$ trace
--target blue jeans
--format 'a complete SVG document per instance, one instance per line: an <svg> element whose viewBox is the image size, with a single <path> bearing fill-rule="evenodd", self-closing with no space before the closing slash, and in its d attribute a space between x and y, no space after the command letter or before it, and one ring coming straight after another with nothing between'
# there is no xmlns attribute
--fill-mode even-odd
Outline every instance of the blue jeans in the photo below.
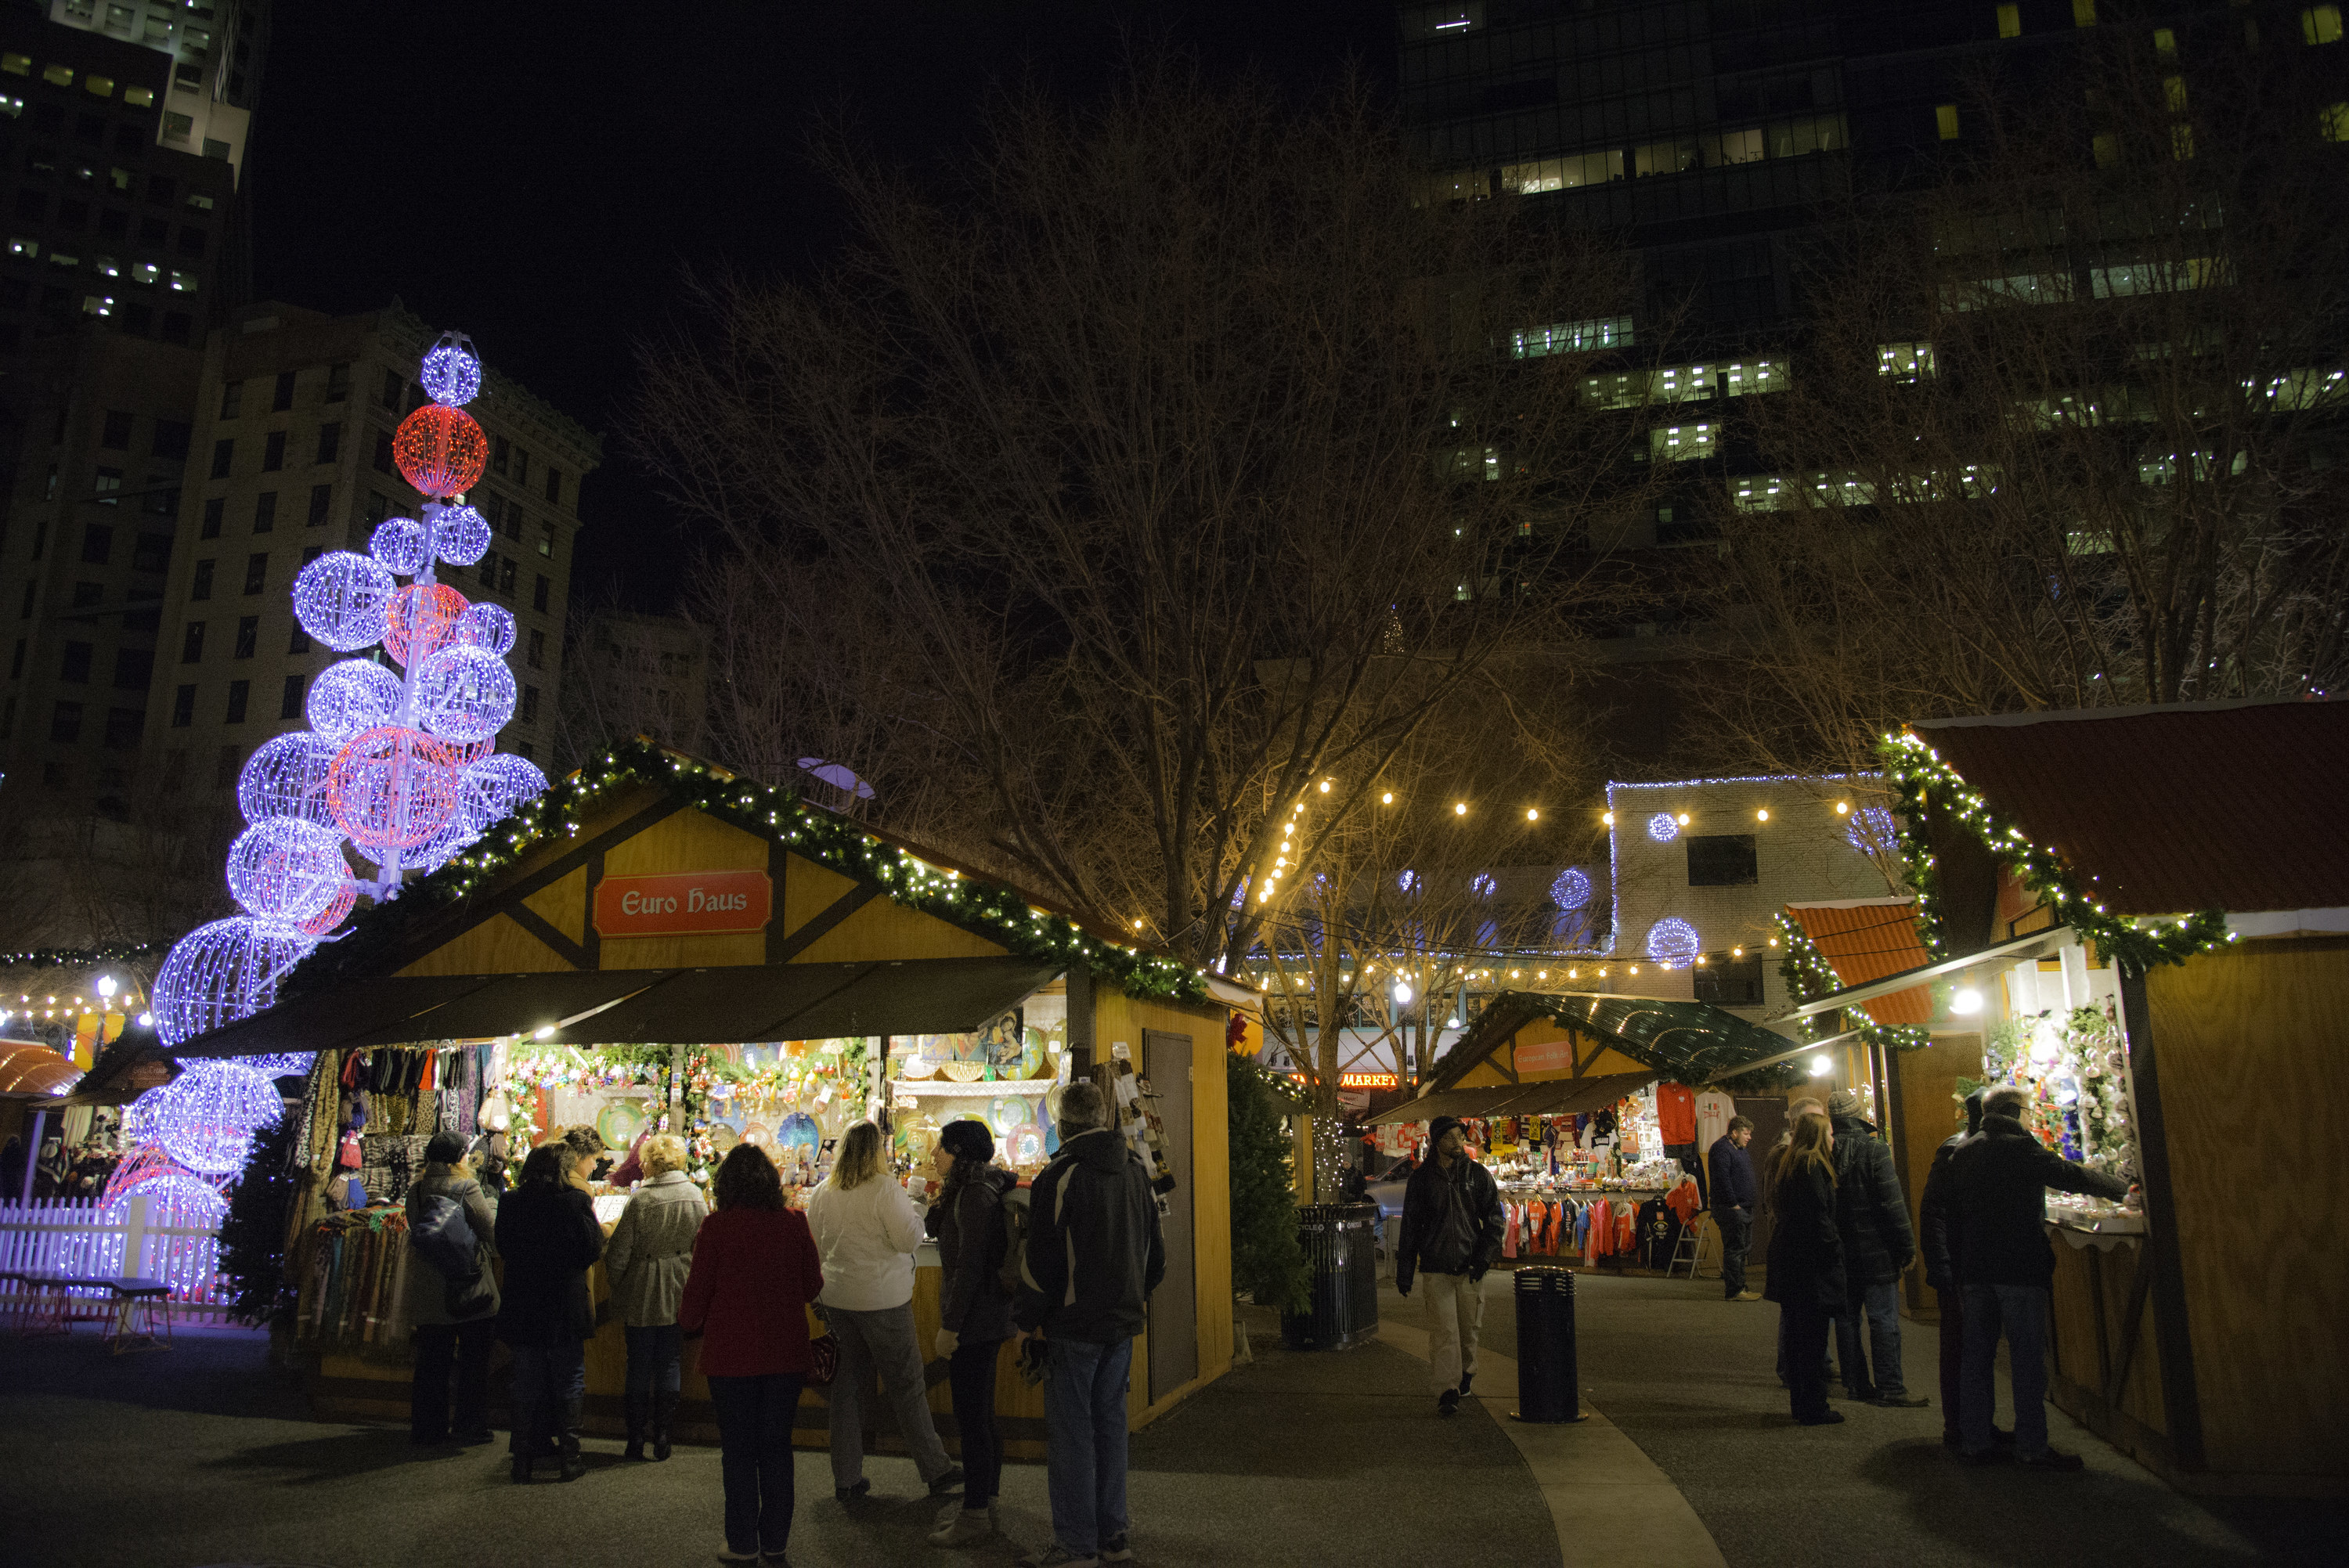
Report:
<svg viewBox="0 0 2349 1568"><path fill-rule="evenodd" d="M1899 1288L1895 1282L1864 1286L1855 1309L1834 1320L1837 1352L1846 1389L1857 1397L1906 1397L1901 1349ZM1864 1352L1862 1329L1863 1313L1868 1344Z"/></svg>
<svg viewBox="0 0 2349 1568"><path fill-rule="evenodd" d="M1133 1349L1131 1338L1106 1344L1056 1339L1049 1341L1045 1386L1048 1482L1055 1538L1063 1550L1080 1559L1094 1558L1104 1542L1126 1532L1128 1438L1125 1401Z"/></svg>
<svg viewBox="0 0 2349 1568"><path fill-rule="evenodd" d="M2009 1345L2014 1412L2015 1458L2033 1460L2048 1450L2045 1356L2051 1293L2044 1287L1967 1284L1963 1286L1964 1339L1961 1382L1963 1404L1961 1425L1961 1451L1971 1457L1992 1449L1995 1398L1995 1353L2002 1330Z"/></svg>
<svg viewBox="0 0 2349 1568"><path fill-rule="evenodd" d="M568 1448L575 1449L576 1437L563 1416L565 1404L585 1398L584 1342L574 1340L550 1345L512 1346L511 1393L512 1429L512 1452L525 1455L535 1454L540 1441L552 1433L568 1433Z"/></svg>
<svg viewBox="0 0 2349 1568"><path fill-rule="evenodd" d="M648 1396L657 1390L675 1394L681 1388L680 1359L683 1331L678 1324L624 1327L626 1359L625 1392L629 1395Z"/></svg>
<svg viewBox="0 0 2349 1568"><path fill-rule="evenodd" d="M708 1377L720 1436L725 1535L729 1549L739 1553L756 1552L780 1557L785 1551L795 1508L792 1434L803 1378L802 1373Z"/></svg>

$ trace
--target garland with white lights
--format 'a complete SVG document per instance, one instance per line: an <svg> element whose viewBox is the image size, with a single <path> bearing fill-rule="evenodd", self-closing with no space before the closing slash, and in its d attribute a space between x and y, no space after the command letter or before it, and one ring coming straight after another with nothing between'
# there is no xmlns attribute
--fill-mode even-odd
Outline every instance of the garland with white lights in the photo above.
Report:
<svg viewBox="0 0 2349 1568"><path fill-rule="evenodd" d="M1936 957L1947 957L1938 908L1937 862L1927 841L1925 826L1937 799L2029 889L2052 904L2060 921L2095 943L2099 950L2126 969L2140 973L2164 964L2180 964L2196 954L2223 948L2235 940L2222 911L2209 909L2177 919L2137 921L2113 914L2076 885L2074 872L2051 850L2036 844L2015 823L1998 819L1984 798L1914 731L1886 737L1878 748L1899 796L1900 846L1918 900L1920 934Z"/></svg>
<svg viewBox="0 0 2349 1568"><path fill-rule="evenodd" d="M317 949L285 976L280 994L289 996L313 992L348 977L381 973L381 965L427 917L437 916L547 841L576 838L588 810L610 789L629 785L647 786L754 834L785 843L803 857L859 881L880 885L892 901L993 941L1019 955L1086 965L1135 999L1205 999L1206 973L1175 960L1104 940L1064 917L1036 910L1020 892L932 865L832 814L802 804L794 789L764 785L640 740L622 745L521 805L431 874L403 888L398 901L375 906L354 923L347 939Z"/></svg>
<svg viewBox="0 0 2349 1568"><path fill-rule="evenodd" d="M98 967L143 958L164 949L168 944L159 942L115 944L91 948L55 948L0 954L0 969L21 967L38 969L51 967Z"/></svg>
<svg viewBox="0 0 2349 1568"><path fill-rule="evenodd" d="M1799 1003L1809 1003L1847 987L1825 954L1799 924L1780 913L1772 917L1781 934L1780 975L1791 996ZM1896 1050L1920 1049L1930 1044L1930 1031L1920 1026L1878 1025L1861 1007L1847 1006L1840 1010L1848 1017L1858 1020L1857 1035L1865 1041ZM1806 1031L1811 1026L1811 1019L1803 1021Z"/></svg>

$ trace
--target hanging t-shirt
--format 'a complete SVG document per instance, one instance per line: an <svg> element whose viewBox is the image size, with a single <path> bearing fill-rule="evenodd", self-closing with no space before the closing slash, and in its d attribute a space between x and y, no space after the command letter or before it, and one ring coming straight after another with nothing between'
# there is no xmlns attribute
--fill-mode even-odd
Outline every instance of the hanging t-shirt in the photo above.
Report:
<svg viewBox="0 0 2349 1568"><path fill-rule="evenodd" d="M1586 1203L1578 1209L1576 1215L1574 1234L1576 1248L1588 1258L1591 1255L1590 1243L1593 1213L1598 1205L1594 1203Z"/></svg>
<svg viewBox="0 0 2349 1568"><path fill-rule="evenodd" d="M1661 1141L1668 1148L1695 1144L1697 1139L1697 1124L1693 1089L1677 1083L1662 1083L1656 1088L1656 1106Z"/></svg>
<svg viewBox="0 0 2349 1568"><path fill-rule="evenodd" d="M1727 1133L1727 1121L1736 1114L1733 1099L1729 1095L1714 1090L1704 1090L1694 1095L1694 1105L1697 1125L1697 1141L1701 1149L1709 1150L1719 1139Z"/></svg>
<svg viewBox="0 0 2349 1568"><path fill-rule="evenodd" d="M1690 1222L1702 1205L1697 1185L1693 1181L1684 1179L1665 1196L1664 1202L1683 1224Z"/></svg>

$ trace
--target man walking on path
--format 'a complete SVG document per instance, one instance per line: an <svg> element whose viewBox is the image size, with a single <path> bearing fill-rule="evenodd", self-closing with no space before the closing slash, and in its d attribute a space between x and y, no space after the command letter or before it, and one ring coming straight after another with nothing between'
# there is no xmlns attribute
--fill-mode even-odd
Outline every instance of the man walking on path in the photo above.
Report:
<svg viewBox="0 0 2349 1568"><path fill-rule="evenodd" d="M1726 1300L1754 1302L1761 1297L1745 1287L1745 1262L1753 1236L1754 1211L1759 1193L1751 1161L1745 1150L1753 1137L1754 1122L1741 1115L1731 1118L1725 1133L1713 1144L1708 1155L1713 1217L1722 1235L1722 1274Z"/></svg>
<svg viewBox="0 0 2349 1568"><path fill-rule="evenodd" d="M1951 1200L1951 1160L1958 1146L1980 1130L1982 1115L1982 1091L1978 1089L1964 1098L1966 1129L1945 1140L1935 1151L1920 1205L1920 1252L1925 1266L1927 1284L1934 1290L1939 1312L1938 1339L1940 1380L1944 1415L1944 1445L1952 1449L1961 1448L1961 1387L1964 1323L1961 1288L1954 1268L1950 1207ZM1996 1441L2013 1442L2012 1432L1995 1432Z"/></svg>
<svg viewBox="0 0 2349 1568"><path fill-rule="evenodd" d="M1889 1150L1873 1126L1862 1119L1857 1096L1842 1088L1830 1094L1827 1109L1835 1135L1833 1156L1837 1176L1837 1225L1844 1251L1851 1309L1836 1321L1837 1353L1847 1398L1887 1406L1916 1408L1929 1402L1906 1393L1903 1369L1898 1279L1916 1254L1906 1203Z"/></svg>
<svg viewBox="0 0 2349 1568"><path fill-rule="evenodd" d="M1164 1277L1165 1255L1157 1202L1142 1160L1108 1121L1102 1092L1081 1080L1065 1090L1059 1113L1061 1150L1032 1184L1021 1287L1013 1312L1023 1339L1041 1337L1046 1350L1047 1475L1055 1540L1020 1561L1030 1568L1090 1568L1094 1563L1128 1562L1126 1394L1134 1337L1144 1328L1146 1300Z"/></svg>
<svg viewBox="0 0 2349 1568"><path fill-rule="evenodd" d="M1424 1276L1432 1380L1441 1416L1454 1416L1474 1383L1483 1303L1480 1281L1500 1254L1506 1221L1495 1181L1487 1170L1466 1155L1464 1129L1456 1118L1436 1117L1430 1125L1430 1157L1406 1184L1395 1277L1400 1295L1409 1296L1415 1275Z"/></svg>
<svg viewBox="0 0 2349 1568"><path fill-rule="evenodd" d="M2077 1471L2084 1461L2049 1447L2045 1409L2045 1349L2054 1257L2044 1229L2045 1193L2049 1188L2120 1198L2128 1191L2124 1183L2060 1158L2023 1124L2032 1102L2025 1089L2003 1084L1984 1093L1982 1131L1961 1143L1950 1159L1953 1264L1963 1293L1964 1340L1961 1381L1961 1451L1970 1461L1988 1462L2004 1456L1993 1440L1994 1357L2002 1331L2010 1347L2017 1463L2040 1470Z"/></svg>

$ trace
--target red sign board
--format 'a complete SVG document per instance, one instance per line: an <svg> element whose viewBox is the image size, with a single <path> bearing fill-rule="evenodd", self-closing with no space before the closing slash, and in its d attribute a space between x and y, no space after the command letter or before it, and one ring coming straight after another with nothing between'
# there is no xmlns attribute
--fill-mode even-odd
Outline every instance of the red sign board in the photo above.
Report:
<svg viewBox="0 0 2349 1568"><path fill-rule="evenodd" d="M596 885L594 906L594 928L605 938L743 933L765 929L772 914L772 883L767 872L744 871L710 871L664 874L608 876Z"/></svg>
<svg viewBox="0 0 2349 1568"><path fill-rule="evenodd" d="M1574 1068L1576 1056L1573 1039L1569 1037L1517 1047L1514 1055L1513 1068L1521 1076L1528 1073Z"/></svg>

